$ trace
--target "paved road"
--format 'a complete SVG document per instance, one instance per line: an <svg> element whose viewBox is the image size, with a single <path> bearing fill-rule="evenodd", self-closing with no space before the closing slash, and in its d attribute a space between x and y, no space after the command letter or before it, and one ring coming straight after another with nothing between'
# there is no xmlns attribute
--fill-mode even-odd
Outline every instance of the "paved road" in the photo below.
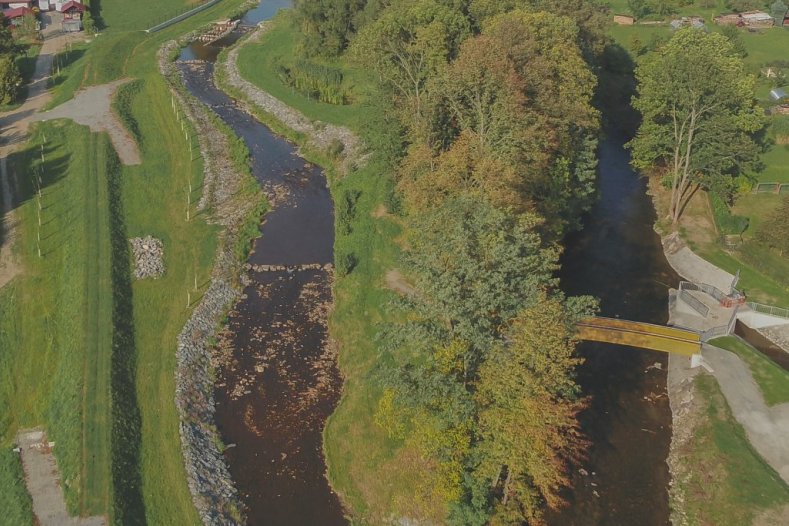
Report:
<svg viewBox="0 0 789 526"><path fill-rule="evenodd" d="M16 440L21 450L21 455L28 491L31 495L33 503L33 511L38 521L41 526L103 526L107 523L103 517L73 517L69 516L61 489L58 468L45 434L42 429L21 430Z"/></svg>

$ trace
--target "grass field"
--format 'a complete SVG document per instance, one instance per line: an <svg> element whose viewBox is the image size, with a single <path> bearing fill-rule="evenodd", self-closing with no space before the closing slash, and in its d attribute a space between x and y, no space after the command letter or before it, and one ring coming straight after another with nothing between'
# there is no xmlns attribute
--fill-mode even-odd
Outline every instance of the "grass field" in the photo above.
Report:
<svg viewBox="0 0 789 526"><path fill-rule="evenodd" d="M9 159L27 198L20 208L19 251L26 271L24 276L15 282L7 300L14 310L3 321L15 336L4 349L3 397L9 420L3 431L3 443L7 444L15 429L46 423L50 438L56 442L56 451L70 510L84 514L106 514L109 497L109 344L111 329L108 304L112 297L106 258L109 245L103 159L110 147L106 136L90 134L87 128L65 123L49 123L37 127L27 149ZM43 165L40 243L42 257L38 258L38 202L34 197L33 182L26 175L39 173L43 136L46 140Z"/></svg>
<svg viewBox="0 0 789 526"><path fill-rule="evenodd" d="M725 526L739 526L751 524L755 517L766 511L789 504L789 488L772 468L767 465L750 445L743 429L735 420L714 378L708 375L699 375L695 381L695 389L701 413L707 417L699 420L693 437L681 452L683 463L689 469L674 481L676 486L672 492L677 491L684 496L683 508L688 524ZM761 524L778 524L764 520Z"/></svg>
<svg viewBox="0 0 789 526"><path fill-rule="evenodd" d="M789 373L771 360L739 338L728 336L714 339L710 343L715 346L728 350L738 355L748 366L761 390L767 404L771 406L789 402Z"/></svg>
<svg viewBox="0 0 789 526"><path fill-rule="evenodd" d="M102 13L112 8L107 30L92 43L76 47L63 60L62 74L55 81L54 104L68 100L79 87L105 82L124 76L143 79L142 88L125 107L141 130L143 165L120 168L116 175L107 172L112 164L107 139L74 125L57 122L39 125L27 152L15 157L22 175L31 172L43 134L47 134L46 160L52 181L45 182L42 235L43 258L38 259L36 246L37 204L28 198L20 207L20 253L26 274L2 291L0 331L0 446L8 446L17 428L44 424L53 440L70 508L83 514L113 512L126 496L110 495L110 458L137 458L144 519L150 524L199 524L185 480L174 398L175 339L209 278L216 244L216 228L207 224L202 216L186 222L186 194L190 178L195 189L191 202L198 200L203 165L199 159L191 160L189 149L170 107L170 96L154 58L161 43L237 9L243 0L231 0L153 36L126 31L143 19L125 18L122 11L152 15L180 2L125 2L102 0ZM125 236L154 235L164 241L167 274L160 280L132 284L131 293L116 294L118 276L129 278L126 261L126 239L111 241L108 223L121 226ZM139 436L130 456L109 447L108 437L125 416L110 412L110 369L114 370L113 393L117 396L118 385L131 385L131 410L139 412ZM18 524L29 522L29 502L15 496L14 463L0 457L0 492L16 507L2 510ZM110 208L107 181L119 181L120 207ZM127 300L133 313L121 326L111 318L124 310L118 300ZM198 291L191 290L192 305L187 306L187 294L197 277ZM111 353L112 348L124 349L124 356Z"/></svg>
<svg viewBox="0 0 789 526"><path fill-rule="evenodd" d="M348 126L359 130L365 119L365 113L361 109L370 95L371 85L370 74L349 66L338 60L320 62L339 69L343 72L343 87L352 93L352 100L350 105L333 105L306 98L281 81L278 70L279 66L292 66L295 61L294 51L299 33L290 10L282 10L278 14L271 29L262 37L259 43L245 45L239 53L238 61L239 69L246 79L291 106L299 109L311 118L334 124Z"/></svg>
<svg viewBox="0 0 789 526"><path fill-rule="evenodd" d="M103 31L132 31L146 29L180 14L190 8L202 4L206 0L159 0L136 2L130 3L125 0L91 0L94 6L98 4L100 11L100 18L99 29Z"/></svg>

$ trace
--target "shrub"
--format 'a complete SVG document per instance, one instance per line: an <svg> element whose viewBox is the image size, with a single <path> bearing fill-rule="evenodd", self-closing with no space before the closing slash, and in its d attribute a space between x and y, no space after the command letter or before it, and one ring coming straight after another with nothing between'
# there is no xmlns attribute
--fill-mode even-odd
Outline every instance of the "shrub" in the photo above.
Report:
<svg viewBox="0 0 789 526"><path fill-rule="evenodd" d="M335 263L336 271L339 276L345 276L351 273L358 263L357 257L352 252L348 251L339 253L335 258Z"/></svg>
<svg viewBox="0 0 789 526"><path fill-rule="evenodd" d="M281 81L307 96L329 104L340 105L346 104L347 97L342 87L343 77L342 70L306 61L300 60L291 68L280 65L278 71Z"/></svg>
<svg viewBox="0 0 789 526"><path fill-rule="evenodd" d="M337 201L337 217L338 229L341 233L346 235L351 233L352 229L352 223L356 216L356 204L361 194L358 190L347 190L347 189L342 192L341 198Z"/></svg>
<svg viewBox="0 0 789 526"><path fill-rule="evenodd" d="M722 198L715 194L710 194L710 202L712 207L714 219L720 233L724 235L740 235L748 228L749 222L749 218L732 214L727 203Z"/></svg>

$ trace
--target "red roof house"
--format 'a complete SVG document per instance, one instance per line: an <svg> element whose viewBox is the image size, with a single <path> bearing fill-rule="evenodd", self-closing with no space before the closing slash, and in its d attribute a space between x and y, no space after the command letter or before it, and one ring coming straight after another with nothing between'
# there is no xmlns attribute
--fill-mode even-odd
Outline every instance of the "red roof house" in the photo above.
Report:
<svg viewBox="0 0 789 526"><path fill-rule="evenodd" d="M64 4L63 4L59 11L64 14L64 18L81 19L83 13L86 9L84 5L77 1L71 0Z"/></svg>
<svg viewBox="0 0 789 526"><path fill-rule="evenodd" d="M33 14L33 10L28 7L19 7L11 9L5 10L4 9L3 14L8 20L12 21L23 17L28 14Z"/></svg>

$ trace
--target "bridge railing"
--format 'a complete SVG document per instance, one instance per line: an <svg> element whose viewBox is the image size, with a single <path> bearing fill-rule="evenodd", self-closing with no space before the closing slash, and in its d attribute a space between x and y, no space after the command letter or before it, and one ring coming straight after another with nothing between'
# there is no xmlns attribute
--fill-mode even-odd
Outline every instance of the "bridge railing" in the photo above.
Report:
<svg viewBox="0 0 789 526"><path fill-rule="evenodd" d="M739 296L740 292L734 289L732 294L728 294L715 287L714 286L702 283L697 283L685 281L681 281L679 288L681 290L690 290L703 292L711 296L721 303L732 296Z"/></svg>
<svg viewBox="0 0 789 526"><path fill-rule="evenodd" d="M734 309L730 318L727 324L709 329L701 332L701 340L705 342L715 338L732 334L735 328L739 306L738 304Z"/></svg>
<svg viewBox="0 0 789 526"><path fill-rule="evenodd" d="M762 304L753 302L748 302L747 305L753 310L757 312L767 314L778 317L789 319L789 309Z"/></svg>

